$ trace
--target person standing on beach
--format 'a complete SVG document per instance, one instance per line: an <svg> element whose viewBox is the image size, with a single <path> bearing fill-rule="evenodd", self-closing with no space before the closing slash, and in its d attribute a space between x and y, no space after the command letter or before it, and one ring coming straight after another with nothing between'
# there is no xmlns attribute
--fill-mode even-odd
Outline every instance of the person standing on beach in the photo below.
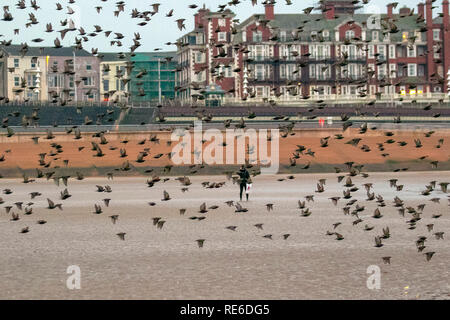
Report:
<svg viewBox="0 0 450 320"><path fill-rule="evenodd" d="M242 165L238 174L240 178L240 201L242 201L242 199L243 191L246 190L247 186L247 182L248 183L250 179L250 175L248 171L245 169L244 165ZM246 198L248 202L248 200L249 194L246 191Z"/></svg>

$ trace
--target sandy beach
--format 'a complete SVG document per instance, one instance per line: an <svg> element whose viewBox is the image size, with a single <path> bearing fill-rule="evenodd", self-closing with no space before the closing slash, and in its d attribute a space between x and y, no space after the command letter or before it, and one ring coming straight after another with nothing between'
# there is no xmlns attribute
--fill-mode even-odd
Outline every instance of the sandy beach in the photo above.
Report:
<svg viewBox="0 0 450 320"><path fill-rule="evenodd" d="M370 171L390 171L394 169L406 167L415 171L424 171L433 169L429 162L438 161L437 170L450 170L450 154L446 145L450 137L450 129L439 129L428 137L424 136L431 130L420 129L402 130L370 130L362 135L358 129L350 128L343 133L341 129L305 130L294 130L292 135L279 139L279 160L281 169L307 173L299 168L310 162L313 172L333 172L333 167L349 161L365 165ZM44 161L49 168L70 168L82 171L92 171L88 174L98 175L94 170L104 168L119 168L127 161L136 169L126 173L131 174L137 170L143 171L149 167L156 168L174 164L168 156L177 144L184 142L180 136L170 146L166 144L171 138L170 132L115 132L105 133L105 144L100 144L100 138L93 137L93 133L83 132L81 139L74 139L74 134L56 133L54 138L46 139L46 133L35 133L17 134L11 137L0 136L0 156L4 154L4 161L0 161L0 173L7 177L9 173L19 178L25 170L35 175L35 168L46 169L39 165L40 154L46 153ZM304 151L296 161L298 167L290 167L290 160L300 145L315 152L314 156L307 155ZM98 158L93 150L91 142L97 142L105 155ZM138 154L148 149L149 153L142 163L136 162ZM321 147L321 138L329 138L328 147ZM355 147L347 143L354 139L362 139ZM226 147L216 149L223 152L223 159L226 159ZM416 138L422 142L421 148L416 148L415 143ZM126 157L120 157L120 149L126 149ZM60 152L56 151L52 144L61 145ZM32 137L41 137L36 145L32 140ZM212 142L208 141L203 144L203 151ZM342 134L342 139L336 139L335 134ZM386 132L392 132L394 136L386 136ZM255 147L254 155L258 156L258 149ZM383 144L383 150L379 149L378 144ZM194 142L190 149L194 153ZM68 166L64 165L64 160L68 160ZM368 152L363 150L364 145L368 148ZM213 174L207 170L203 174ZM163 156L155 158L159 153ZM192 164L195 159L192 154ZM271 147L268 142L268 151ZM423 160L418 159L425 156ZM438 142L442 139L443 143Z"/></svg>
<svg viewBox="0 0 450 320"><path fill-rule="evenodd" d="M343 182L337 183L336 174L314 174L296 175L294 180L277 181L287 176L259 176L254 179L254 186L249 202L242 202L248 213L235 213L235 208L227 206L224 201L238 200L238 187L223 176L193 177L188 191L182 192L180 183L173 178L149 188L145 178L91 178L80 181L69 180L68 190L72 196L66 200L59 200L59 192L65 188L44 179L25 185L19 180L1 180L1 189L10 188L14 193L1 195L3 201L0 218L0 299L450 299L449 267L450 255L448 236L450 220L447 196L438 187L428 197L420 194L431 180L444 181L450 177L450 172L403 172L399 173L371 173L368 178L353 177L353 182L360 189L352 196L366 207L359 217L364 221L353 227L354 216L343 214L342 209L349 200L341 199L335 207L328 198L342 195ZM409 206L426 205L415 230L408 230L409 213L402 217L392 205L394 196L399 196ZM375 194L384 196L386 206L379 208L383 215L380 220L371 217L378 203L366 200L366 192L362 184L372 181ZM81 271L81 290L69 290L66 285L67 269L71 265L79 266ZM368 277L367 268L375 264L381 268L381 289L368 290L366 283ZM436 251L428 263L423 253L417 253L415 242L419 236L427 236L426 251ZM297 201L314 194L314 201L305 204L313 213L308 217L300 216ZM374 247L374 238L388 225L392 237L384 240L381 248ZM16 201L34 202L32 215L26 215L14 205ZM63 204L63 211L47 209L46 197ZM389 187L388 180L395 177L405 186L401 192ZM208 189L200 184L205 181L226 183L221 189ZM326 177L325 193L315 193L316 181ZM21 219L13 222L3 207L12 206L11 212L19 213ZM112 193L97 193L96 185L111 185ZM153 217L160 217L166 222L160 231L152 223ZM334 236L326 235L327 230L338 231L345 239L337 242ZM218 205L218 209L208 209L207 213L199 213L199 207L204 201L208 207ZM43 194L31 201L29 193L37 190ZM94 214L94 204L100 204L104 213ZM443 240L436 240L433 232L445 232ZM161 201L165 189L173 200ZM203 249L197 246L196 239L206 239ZM391 256L391 265L383 264L383 256ZM109 216L118 214L120 219L114 225ZM266 203L274 203L274 211L266 211ZM204 221L190 220L191 216L205 216ZM111 198L110 207L104 207L103 198ZM118 232L126 232L125 241L119 240ZM426 224L434 223L434 231L428 232ZM364 231L365 224L375 227L372 231ZM19 232L27 225L30 231L25 234ZM264 231L253 227L262 222ZM429 200L435 197L440 198L440 204ZM37 220L47 220L45 225L36 224ZM186 208L186 214L180 215L179 208ZM432 214L443 214L439 219L433 219ZM273 240L262 237L268 234L273 234ZM283 240L282 234L291 234L287 240ZM238 226L235 232L226 226ZM333 223L343 223L333 230ZM148 202L156 202L155 206L149 206Z"/></svg>

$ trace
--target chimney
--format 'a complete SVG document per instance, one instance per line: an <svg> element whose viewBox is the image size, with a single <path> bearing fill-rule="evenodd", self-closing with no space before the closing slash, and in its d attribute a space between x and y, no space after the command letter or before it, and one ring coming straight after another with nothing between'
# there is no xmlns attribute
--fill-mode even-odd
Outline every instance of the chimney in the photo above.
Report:
<svg viewBox="0 0 450 320"><path fill-rule="evenodd" d="M204 18L206 14L209 10L205 8L205 5L203 8L199 9L197 13L196 13L194 17L195 17L195 28L199 28L204 22Z"/></svg>
<svg viewBox="0 0 450 320"><path fill-rule="evenodd" d="M326 5L325 8L325 17L328 21L329 20L335 19L335 9L334 5Z"/></svg>
<svg viewBox="0 0 450 320"><path fill-rule="evenodd" d="M448 30L449 24L449 1L447 0L443 0L442 4L443 16L443 24L444 30Z"/></svg>
<svg viewBox="0 0 450 320"><path fill-rule="evenodd" d="M266 20L273 20L275 19L274 10L274 3L271 1L267 1L265 5L265 14Z"/></svg>
<svg viewBox="0 0 450 320"><path fill-rule="evenodd" d="M387 6L387 14L388 18L393 18L393 4L391 3L390 2Z"/></svg>
<svg viewBox="0 0 450 320"><path fill-rule="evenodd" d="M419 17L423 18L424 20L425 16L425 10L424 5L425 7L424 3L419 3L418 6L418 13Z"/></svg>
<svg viewBox="0 0 450 320"><path fill-rule="evenodd" d="M426 0L426 23L427 27L432 28L432 4L433 6L432 0Z"/></svg>
<svg viewBox="0 0 450 320"><path fill-rule="evenodd" d="M405 6L405 7L400 8L399 13L401 16L405 16L409 15L411 11L410 12L410 8L409 8Z"/></svg>

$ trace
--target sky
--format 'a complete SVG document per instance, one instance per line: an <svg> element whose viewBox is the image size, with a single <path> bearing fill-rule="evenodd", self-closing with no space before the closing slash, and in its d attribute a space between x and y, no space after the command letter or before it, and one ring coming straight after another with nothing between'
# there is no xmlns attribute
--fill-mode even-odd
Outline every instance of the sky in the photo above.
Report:
<svg viewBox="0 0 450 320"><path fill-rule="evenodd" d="M166 46L166 42L174 42L184 34L192 30L194 22L193 16L198 9L190 9L188 5L197 4L200 8L204 5L213 11L217 10L219 4L225 4L231 0L125 0L125 11L120 13L119 17L114 17L117 0L76 0L74 4L69 4L69 0L37 0L37 4L41 7L36 12L30 5L30 0L26 0L27 8L22 10L16 8L17 0L0 0L0 18L3 18L3 7L8 5L14 18L13 21L0 21L0 41L13 39L13 45L27 42L29 46L53 46L53 41L57 37L61 40L60 34L56 32L50 33L45 33L47 23L51 22L56 31L64 29L59 22L70 17L78 26L82 26L88 34L94 31L94 25L99 25L105 30L122 33L125 37L122 41L123 47L110 46L110 42L116 36L112 33L107 39L104 33L91 38L88 42L83 43L84 49L98 48L100 52L129 52L129 48L133 43L134 32L139 32L142 38L141 42L142 46L136 51L153 52L156 48L165 51L176 51L176 46ZM264 12L263 0L258 0L258 4L253 7L250 0L241 0L238 5L228 7L237 14L236 18L243 21L251 15ZM304 8L312 6L318 2L315 0L292 0L292 5L286 5L286 0L278 0L275 6L275 13L301 13ZM146 11L152 11L151 3L160 3L159 11L144 27L136 25L143 19L131 19L131 11L135 8L141 12ZM382 0L370 0L369 4L365 5L362 12L379 13L385 13L388 1ZM62 46L69 46L74 44L75 35L79 32L70 32L62 42ZM28 28L25 27L30 12L34 13L39 23ZM417 11L417 1L399 0L397 9L405 5L412 7ZM177 27L176 19L185 19L186 30L180 31ZM434 4L437 8L433 10L435 17L441 10L441 0L437 0ZM56 11L56 2L62 4L63 10ZM30 41L37 38L46 40L37 44ZM76 12L72 15L68 15L68 5ZM165 16L171 9L175 9L172 17ZM103 9L99 15L95 7L102 5ZM14 35L14 29L19 29L19 35Z"/></svg>

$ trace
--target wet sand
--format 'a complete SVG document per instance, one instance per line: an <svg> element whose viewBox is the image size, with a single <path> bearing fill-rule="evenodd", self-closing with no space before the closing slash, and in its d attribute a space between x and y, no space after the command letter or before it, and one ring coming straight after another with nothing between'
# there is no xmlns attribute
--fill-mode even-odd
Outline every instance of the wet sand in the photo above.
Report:
<svg viewBox="0 0 450 320"><path fill-rule="evenodd" d="M450 172L374 173L367 178L354 177L353 182L361 189L353 194L366 208L360 215L364 222L353 226L354 217L342 213L347 200L341 199L335 207L328 198L342 195L343 183L337 184L336 174L316 174L296 175L294 180L277 181L281 176L257 176L250 201L242 204L250 210L246 213L237 213L223 202L238 199L238 187L222 176L194 177L188 191L183 193L179 182L172 179L149 188L145 178L116 178L112 181L105 178L92 178L81 181L69 181L68 188L73 197L63 201L58 199L62 186L58 187L51 181L40 180L26 185L17 180L0 180L1 189L10 188L14 193L1 195L4 201L0 213L0 299L377 299L450 299L450 244L448 238L450 219L447 195L437 189L428 197L419 194L431 180L450 181ZM396 194L405 201L405 207L426 203L424 213L415 230L408 230L409 213L401 217L391 203ZM366 201L366 193L362 183L373 182L375 193L385 197L386 207L380 209L383 215L380 220L370 217L378 204ZM70 290L66 288L67 268L70 264L81 267L81 290ZM381 290L369 290L366 285L370 264L381 267ZM33 200L33 215L25 215L13 205L17 201L29 202L31 191L40 191L43 195ZM415 242L420 234L428 237L425 251L436 251L434 257L428 263L423 254L417 252ZM313 213L308 217L300 217L296 202L313 193L315 202L306 203ZM381 248L374 248L374 235L381 235L381 228L390 227L391 236ZM343 222L336 230L345 237L341 242L325 233L337 222ZM227 181L221 189L207 189L201 186L202 181ZM390 188L388 179L396 176L405 187L401 192ZM436 240L425 226L434 222L434 232L445 231L444 240ZM3 208L13 204L12 211L20 213L20 220L13 222ZM47 197L63 205L63 211L47 209ZM314 193L319 178L327 178L324 193ZM218 205L218 209L202 214L197 209L205 200L208 207ZM161 231L152 224L152 217L160 217L167 222ZM96 193L96 184L112 186L112 193ZM100 204L105 212L98 215L93 213L95 203ZM173 197L171 201L161 201L164 189ZM382 256L392 256L391 265L383 265ZM204 221L192 221L189 216L207 216ZM206 239L203 249L197 247L196 239ZM274 203L274 211L267 212L265 203ZM109 216L119 214L119 219L114 226ZM105 208L103 198L111 198L110 208ZM120 232L126 232L125 242L115 235ZM365 223L374 226L372 231L363 231ZM24 226L30 226L29 234L19 233ZM432 219L431 214L442 213L440 219ZM224 228L231 225L238 226L234 232ZM442 199L440 204L429 201L435 197ZM184 216L179 214L180 207L188 209ZM253 226L263 222L263 232ZM35 224L40 218L48 222L43 225ZM272 233L273 241L262 237ZM153 208L148 205L149 200L157 203ZM290 237L284 241L281 236L288 233Z"/></svg>

